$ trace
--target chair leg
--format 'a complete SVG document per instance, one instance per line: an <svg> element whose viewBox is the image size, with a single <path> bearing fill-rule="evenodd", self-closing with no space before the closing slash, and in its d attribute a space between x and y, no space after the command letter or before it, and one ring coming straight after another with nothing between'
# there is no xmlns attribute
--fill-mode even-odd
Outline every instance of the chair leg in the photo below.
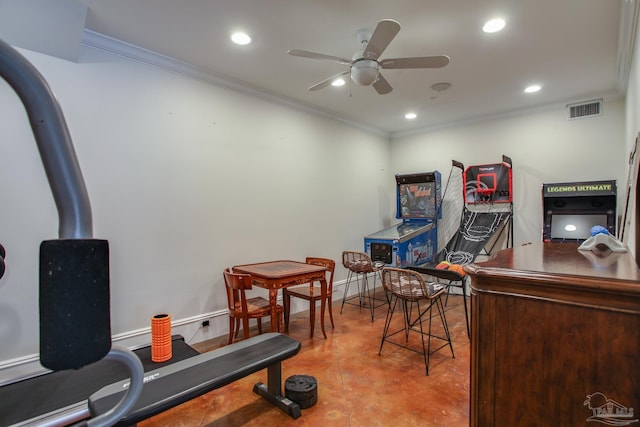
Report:
<svg viewBox="0 0 640 427"><path fill-rule="evenodd" d="M347 276L342 302L340 311L341 315L346 301L350 283L352 278L353 272L349 269Z"/></svg>
<svg viewBox="0 0 640 427"><path fill-rule="evenodd" d="M234 338L238 338L239 337L239 333L241 324L241 320L240 319L236 319L235 325L235 331Z"/></svg>
<svg viewBox="0 0 640 427"><path fill-rule="evenodd" d="M365 283L366 278L365 274L361 273L356 273L356 281L358 293L359 306L361 307L364 305L365 301L365 295L364 291L366 286L366 281Z"/></svg>
<svg viewBox="0 0 640 427"><path fill-rule="evenodd" d="M284 318L284 328L285 332L288 332L289 327L290 311L290 295L285 288L284 290L283 288L283 296Z"/></svg>
<svg viewBox="0 0 640 427"><path fill-rule="evenodd" d="M369 286L367 273L357 273L349 270L346 283L341 306L340 313L342 313L345 303L349 300L357 298L359 307L363 307L368 305L373 323L374 318L375 302L375 275L374 278L374 284L373 295ZM357 294L348 298L347 296L349 288L354 276L357 287ZM385 298L389 301L389 297L385 294Z"/></svg>
<svg viewBox="0 0 640 427"><path fill-rule="evenodd" d="M233 343L235 324L235 319L233 316L229 316L229 335L228 344L232 344Z"/></svg>
<svg viewBox="0 0 640 427"><path fill-rule="evenodd" d="M258 333L260 334L264 333L262 331L262 320L259 316L257 319Z"/></svg>
<svg viewBox="0 0 640 427"><path fill-rule="evenodd" d="M415 321L412 323L411 318L413 311L413 307L414 301L408 304L407 300L403 300L404 318L404 323L405 341L408 342L409 340L409 335L411 328L415 325ZM420 313L419 304L418 302L415 303L418 305L417 312ZM420 320L418 317L418 321Z"/></svg>
<svg viewBox="0 0 640 427"><path fill-rule="evenodd" d="M332 299L330 294L327 299L327 307L326 307L328 310L332 329L336 329L335 328L332 311Z"/></svg>
<svg viewBox="0 0 640 427"><path fill-rule="evenodd" d="M445 336L446 342L447 340L452 353L452 357L455 358L454 350L453 350L451 338L449 330L447 321L445 315L445 310L444 305L440 297L436 301L436 305L443 325Z"/></svg>
<svg viewBox="0 0 640 427"><path fill-rule="evenodd" d="M392 296L392 300L389 305L386 318L379 350L379 354L380 356L383 346L384 342L387 337L388 332L398 299Z"/></svg>
<svg viewBox="0 0 640 427"><path fill-rule="evenodd" d="M245 339L248 339L249 337L249 321L247 317L245 317L242 319L243 325L243 335Z"/></svg>
<svg viewBox="0 0 640 427"><path fill-rule="evenodd" d="M424 355L425 363L425 370L427 377L429 374L429 366L431 351L431 346L432 324L432 311L433 303L432 301L428 309L429 313L429 326L427 344L427 348L425 349L423 328L422 321L419 321L420 325L420 330L422 338L423 351Z"/></svg>
<svg viewBox="0 0 640 427"><path fill-rule="evenodd" d="M363 277L363 295L365 291L368 299L370 312L371 316L371 320L373 323L374 319L374 313L375 305L374 298L371 294L371 289L369 288L367 275L366 273L362 275ZM374 284L375 282L375 275L374 277ZM374 288L374 293L375 291L375 286Z"/></svg>
<svg viewBox="0 0 640 427"><path fill-rule="evenodd" d="M315 300L311 299L310 302L310 316L309 314L310 320L310 336L312 339L314 334L315 318Z"/></svg>
<svg viewBox="0 0 640 427"><path fill-rule="evenodd" d="M384 296L384 300L380 299L376 297L376 282L378 277L380 277L380 281L382 284L382 279L379 271L373 271L373 287L369 287L368 276L367 274L363 275L363 289L366 289L367 297L369 301L369 304L372 322L374 321L374 317L375 309L381 306L390 304L391 298L389 294L383 288ZM382 301L382 303L376 306L376 301Z"/></svg>

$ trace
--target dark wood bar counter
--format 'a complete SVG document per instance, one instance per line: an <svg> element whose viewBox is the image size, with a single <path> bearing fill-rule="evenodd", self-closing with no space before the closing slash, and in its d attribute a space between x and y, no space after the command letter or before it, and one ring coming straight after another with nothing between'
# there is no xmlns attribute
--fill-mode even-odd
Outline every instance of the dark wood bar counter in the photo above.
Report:
<svg viewBox="0 0 640 427"><path fill-rule="evenodd" d="M471 341L471 409L470 424L477 427L508 426L640 425L640 271L630 253L600 253L577 251L578 245L567 243L536 243L501 251L488 261L469 265L464 268L471 277L472 336Z"/></svg>

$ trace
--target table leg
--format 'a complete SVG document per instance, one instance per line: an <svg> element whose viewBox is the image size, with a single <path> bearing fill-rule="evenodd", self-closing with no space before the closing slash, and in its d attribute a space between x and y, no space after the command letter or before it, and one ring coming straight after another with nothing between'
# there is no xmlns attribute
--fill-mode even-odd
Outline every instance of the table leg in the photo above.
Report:
<svg viewBox="0 0 640 427"><path fill-rule="evenodd" d="M324 338L328 338L327 337L325 330L325 326L324 322L325 318L325 313L327 294L327 288L328 286L325 278L321 278L320 280L321 286L321 328Z"/></svg>
<svg viewBox="0 0 640 427"><path fill-rule="evenodd" d="M277 313L277 294L278 288L269 288L269 302L270 306L271 324L271 328L272 332L278 332L279 327L279 323Z"/></svg>

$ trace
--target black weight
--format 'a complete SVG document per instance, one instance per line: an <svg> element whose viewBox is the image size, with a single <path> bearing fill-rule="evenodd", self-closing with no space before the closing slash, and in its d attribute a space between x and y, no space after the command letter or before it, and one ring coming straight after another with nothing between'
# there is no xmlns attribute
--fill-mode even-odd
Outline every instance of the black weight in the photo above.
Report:
<svg viewBox="0 0 640 427"><path fill-rule="evenodd" d="M314 377L306 375L295 375L286 379L285 384L285 395L286 397L299 405L301 409L305 409L311 407L317 403L318 396L317 391L317 382Z"/></svg>

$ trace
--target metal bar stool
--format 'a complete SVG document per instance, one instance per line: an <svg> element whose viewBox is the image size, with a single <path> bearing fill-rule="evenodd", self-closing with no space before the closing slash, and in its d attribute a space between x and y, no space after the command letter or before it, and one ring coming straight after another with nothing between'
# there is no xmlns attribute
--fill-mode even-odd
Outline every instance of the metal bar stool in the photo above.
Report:
<svg viewBox="0 0 640 427"><path fill-rule="evenodd" d="M345 304L355 305L361 307L369 305L372 323L374 319L374 310L383 305L388 304L389 300L386 294L384 299L380 299L375 296L376 280L380 270L384 264L380 263L373 263L371 259L367 253L354 251L344 251L342 254L342 261L343 265L348 271L340 313L342 313ZM358 293L348 297L349 287L355 276ZM373 273L373 287L369 288L368 276ZM375 306L377 300L382 303ZM358 302L350 302L356 298Z"/></svg>
<svg viewBox="0 0 640 427"><path fill-rule="evenodd" d="M427 283L419 273L410 270L385 267L381 273L383 285L390 296L391 300L385 322L384 329L379 351L380 356L385 341L407 349L423 355L425 363L426 375L429 375L429 362L432 354L448 346L451 350L452 357L455 358L442 299L446 289L441 283ZM403 313L403 327L393 332L389 332L396 306ZM409 335L411 331L419 333L422 341L421 350L409 344ZM433 327L433 306L436 306L442 326L435 333ZM432 339L440 340L440 345L433 349L431 343ZM428 321L428 332L423 331L423 323ZM391 338L400 334L404 337L396 341ZM425 347L425 336L427 336L427 342Z"/></svg>

